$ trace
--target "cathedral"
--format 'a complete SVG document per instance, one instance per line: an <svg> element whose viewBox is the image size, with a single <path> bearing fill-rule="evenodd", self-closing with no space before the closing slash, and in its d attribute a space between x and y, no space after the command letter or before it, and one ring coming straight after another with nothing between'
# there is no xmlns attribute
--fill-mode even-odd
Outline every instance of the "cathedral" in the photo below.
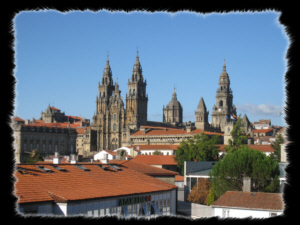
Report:
<svg viewBox="0 0 300 225"><path fill-rule="evenodd" d="M208 121L209 114L203 96L195 106L195 122L183 122L183 108L179 100L175 89L168 104L162 108L163 117L161 122L147 121L147 114L148 96L146 90L147 82L143 75L142 67L137 53L131 76L128 80L128 90L124 101L121 95L121 91L117 80L113 82L113 76L108 56L106 62L101 80L98 84L98 92L96 98L96 109L91 122L90 120L75 116L68 116L55 107L49 105L45 112L41 112L41 117L37 120L26 120L16 117L13 120L14 135L15 139L14 143L16 159L17 162L26 162L26 158L32 150L38 149L43 156L47 156L59 151L59 154L75 154L86 157L94 153L103 150L113 150L123 147L137 148L149 146L163 148L168 147L174 149L183 141L185 141L197 134L204 133L209 136L218 135L220 144L227 144L236 119L236 108L233 104L233 94L231 89L229 76L226 70L225 60L223 65L223 69L220 75L216 95L216 102L212 110L212 123ZM253 131L250 122L245 114L242 119L247 136L253 137Z"/></svg>
<svg viewBox="0 0 300 225"><path fill-rule="evenodd" d="M236 108L233 104L233 95L230 86L230 81L229 76L226 70L225 60L224 62L223 69L219 78L218 87L216 93L216 103L213 108L211 125L208 121L209 112L207 109L203 98L201 97L195 112L195 123L191 123L183 122L183 109L181 103L177 100L177 95L174 88L171 101L163 109L163 121L159 122L147 121L147 110L148 96L146 92L146 79L144 79L142 68L139 58L138 51L136 57L132 72L131 79L128 79L128 92L126 93L125 104L121 96L121 91L119 88L118 81L114 82L108 56L101 81L98 85L98 95L96 98L96 111L93 117L90 130L94 146L90 150L97 151L107 149L116 149L124 146L128 146L135 144L132 138L136 132L143 130L143 134L151 129L155 129L155 127L161 127L183 130L193 133L199 133L207 131L224 134L225 128L229 129L226 125L230 124L231 118L236 115ZM150 144L149 141L144 144Z"/></svg>

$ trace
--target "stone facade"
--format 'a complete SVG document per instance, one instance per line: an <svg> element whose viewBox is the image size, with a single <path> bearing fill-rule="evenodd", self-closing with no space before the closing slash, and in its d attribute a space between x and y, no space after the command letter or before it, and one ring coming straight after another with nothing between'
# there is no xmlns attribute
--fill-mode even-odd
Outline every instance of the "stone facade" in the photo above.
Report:
<svg viewBox="0 0 300 225"><path fill-rule="evenodd" d="M139 60L139 56L137 54L136 60L134 64L132 76L130 81L128 81L128 94L126 94L126 109L125 109L123 100L121 96L118 83L113 84L112 72L109 63L108 58L104 69L102 81L98 86L98 95L96 99L96 113L93 117L93 121L91 125L91 130L95 131L97 142L96 146L96 151L108 149L116 149L124 145L122 143L127 143L131 132L138 129L140 125L147 123L147 107L148 97L146 94L146 80L143 79L142 70Z"/></svg>
<svg viewBox="0 0 300 225"><path fill-rule="evenodd" d="M16 163L25 163L29 155L33 150L38 149L42 157L46 157L49 155L54 155L55 152L59 152L63 155L69 155L76 152L76 146L75 146L77 134L76 129L71 128L39 126L33 125L28 125L14 121L12 124L14 131L14 139L15 159Z"/></svg>
<svg viewBox="0 0 300 225"><path fill-rule="evenodd" d="M24 120L18 117L13 117L11 125L14 131L13 135L14 139L15 159L16 163L25 163L30 153L34 150L38 150L42 157L47 157L57 152L62 155L66 155L75 154L78 150L76 144L78 134L77 129L83 127L88 127L90 123L90 120L74 116L66 116L65 113L56 108L49 105L45 111L46 112L41 112L41 116L37 121L34 117L31 121L28 119ZM86 135L83 137L84 139L81 144L85 143L85 149L92 150L92 141L88 141L90 131L86 131Z"/></svg>

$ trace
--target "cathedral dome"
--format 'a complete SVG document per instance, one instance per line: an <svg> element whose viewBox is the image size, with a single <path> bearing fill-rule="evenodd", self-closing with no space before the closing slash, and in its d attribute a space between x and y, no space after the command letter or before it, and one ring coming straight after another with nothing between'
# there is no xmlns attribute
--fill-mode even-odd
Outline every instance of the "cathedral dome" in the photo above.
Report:
<svg viewBox="0 0 300 225"><path fill-rule="evenodd" d="M177 108L181 108L181 104L180 103L177 99L177 96L175 90L174 91L174 92L172 96L172 100L168 103L167 108L174 108L172 107Z"/></svg>

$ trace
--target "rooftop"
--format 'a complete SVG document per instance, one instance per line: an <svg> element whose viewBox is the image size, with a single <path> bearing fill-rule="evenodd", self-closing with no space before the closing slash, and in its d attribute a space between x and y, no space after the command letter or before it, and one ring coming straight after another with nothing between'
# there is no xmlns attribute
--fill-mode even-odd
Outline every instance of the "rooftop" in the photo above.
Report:
<svg viewBox="0 0 300 225"><path fill-rule="evenodd" d="M283 211L284 207L282 196L282 194L277 193L273 193L251 192L244 192L232 191L228 191L217 200L211 205L212 207L235 208L251 209L262 210Z"/></svg>
<svg viewBox="0 0 300 225"><path fill-rule="evenodd" d="M52 163L22 164L16 165L17 170L13 173L16 179L15 188L15 193L18 198L18 203L40 202L47 201L68 201L119 196L142 193L171 190L178 187L146 175L147 169L145 164L135 165L137 163L123 162L119 163L112 163L109 165L115 165L117 168L99 163L89 163L71 164L67 163L55 164L59 168L54 168ZM150 173L156 169L163 170L155 167L147 166L151 168ZM36 166L42 166L40 169ZM102 165L103 169L99 166Z"/></svg>
<svg viewBox="0 0 300 225"><path fill-rule="evenodd" d="M174 159L175 156L173 155L136 155L132 160L132 161L137 162L143 163L149 165L177 165L177 163Z"/></svg>
<svg viewBox="0 0 300 225"><path fill-rule="evenodd" d="M223 133L219 133L207 131L204 131L200 129L196 129L192 130L189 132L185 129L179 128L158 127L152 126L143 126L143 128L147 128L144 130L142 129L132 134L132 136L145 136L154 135L152 136L161 135L183 135L181 134L194 135L204 133L208 135L216 135L214 134L220 135L224 135Z"/></svg>

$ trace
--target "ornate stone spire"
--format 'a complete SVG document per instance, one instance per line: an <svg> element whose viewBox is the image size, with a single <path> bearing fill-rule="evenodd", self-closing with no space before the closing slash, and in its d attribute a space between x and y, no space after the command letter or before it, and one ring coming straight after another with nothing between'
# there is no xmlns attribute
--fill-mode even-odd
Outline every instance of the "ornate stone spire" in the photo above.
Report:
<svg viewBox="0 0 300 225"><path fill-rule="evenodd" d="M175 91L175 89L174 87L174 91L172 95L172 100L177 100L177 95Z"/></svg>
<svg viewBox="0 0 300 225"><path fill-rule="evenodd" d="M102 81L102 85L113 85L112 73L111 68L109 62L109 55L107 55L107 57L106 64L104 69Z"/></svg>
<svg viewBox="0 0 300 225"><path fill-rule="evenodd" d="M138 50L137 53L136 60L134 64L132 77L132 81L143 81L142 69L139 59Z"/></svg>

